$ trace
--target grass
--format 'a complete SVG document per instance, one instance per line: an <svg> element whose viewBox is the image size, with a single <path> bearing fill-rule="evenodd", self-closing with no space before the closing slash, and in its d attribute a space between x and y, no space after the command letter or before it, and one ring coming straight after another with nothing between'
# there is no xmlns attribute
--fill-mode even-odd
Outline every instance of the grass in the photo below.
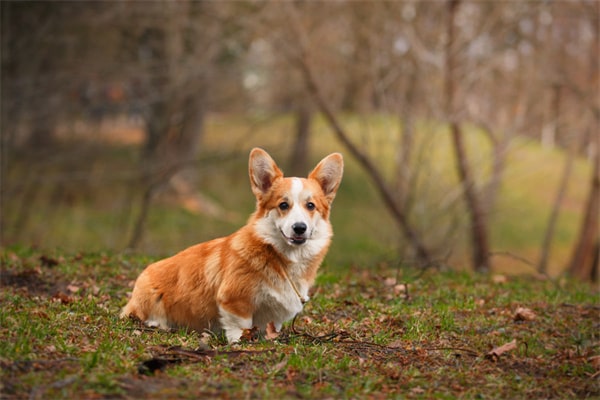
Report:
<svg viewBox="0 0 600 400"><path fill-rule="evenodd" d="M145 329L137 322L117 319L132 281L151 258L132 254L45 252L28 248L4 248L2 254L0 333L1 397L7 399L88 398L457 398L591 398L600 396L600 329L599 293L588 286L568 280L554 281L431 270L421 271L383 264L362 269L323 268L311 299L293 325L287 324L281 336L273 341L258 337L237 345L226 345L222 339L185 331L167 332ZM493 360L485 357L491 349L516 339L517 347ZM515 321L515 310L523 306L535 312L535 320ZM149 360L166 362L163 369L138 371Z"/></svg>

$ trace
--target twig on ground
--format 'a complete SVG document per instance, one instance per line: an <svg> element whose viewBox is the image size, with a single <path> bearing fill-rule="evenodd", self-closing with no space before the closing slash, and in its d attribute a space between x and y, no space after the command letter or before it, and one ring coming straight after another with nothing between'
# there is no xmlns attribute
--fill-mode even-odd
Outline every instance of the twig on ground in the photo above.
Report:
<svg viewBox="0 0 600 400"><path fill-rule="evenodd" d="M348 333L344 331L335 332L335 331L322 335L313 335L305 331L303 332L297 330L295 326L297 315L293 319L291 325L290 329L291 329L293 335L300 337L305 337L309 339L314 342L321 343L333 341L336 338L345 338L350 337Z"/></svg>
<svg viewBox="0 0 600 400"><path fill-rule="evenodd" d="M480 353L474 350L466 348L456 347L426 347L423 349L430 351L446 351L463 352L468 354L471 356L475 357L479 357Z"/></svg>

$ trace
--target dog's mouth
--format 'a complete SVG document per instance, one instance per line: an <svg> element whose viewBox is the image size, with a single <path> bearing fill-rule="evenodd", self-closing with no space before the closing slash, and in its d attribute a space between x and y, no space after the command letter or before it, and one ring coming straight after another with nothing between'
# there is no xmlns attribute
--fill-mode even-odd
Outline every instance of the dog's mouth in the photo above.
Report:
<svg viewBox="0 0 600 400"><path fill-rule="evenodd" d="M296 245L301 245L305 243L307 239L305 236L299 235L295 235L289 236L285 235L283 231L280 228L280 232L285 239L290 243Z"/></svg>

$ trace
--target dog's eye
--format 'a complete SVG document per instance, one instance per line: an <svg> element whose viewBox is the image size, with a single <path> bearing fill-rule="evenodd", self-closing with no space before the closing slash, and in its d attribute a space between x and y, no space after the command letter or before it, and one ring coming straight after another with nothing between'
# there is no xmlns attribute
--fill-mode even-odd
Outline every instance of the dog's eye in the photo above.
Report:
<svg viewBox="0 0 600 400"><path fill-rule="evenodd" d="M281 210L285 210L289 209L289 204L286 202L281 202L279 205L279 209Z"/></svg>
<svg viewBox="0 0 600 400"><path fill-rule="evenodd" d="M315 204L311 202L309 202L306 204L306 208L310 211L314 210L315 208Z"/></svg>

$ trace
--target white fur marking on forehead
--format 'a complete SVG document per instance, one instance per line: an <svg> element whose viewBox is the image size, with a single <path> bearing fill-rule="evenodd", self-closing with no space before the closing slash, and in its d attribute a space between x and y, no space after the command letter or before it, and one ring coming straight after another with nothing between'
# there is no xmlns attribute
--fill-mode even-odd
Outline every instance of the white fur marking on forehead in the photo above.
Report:
<svg viewBox="0 0 600 400"><path fill-rule="evenodd" d="M291 192L290 193L293 199L298 199L300 193L303 189L303 185L302 181L298 178L292 178Z"/></svg>

